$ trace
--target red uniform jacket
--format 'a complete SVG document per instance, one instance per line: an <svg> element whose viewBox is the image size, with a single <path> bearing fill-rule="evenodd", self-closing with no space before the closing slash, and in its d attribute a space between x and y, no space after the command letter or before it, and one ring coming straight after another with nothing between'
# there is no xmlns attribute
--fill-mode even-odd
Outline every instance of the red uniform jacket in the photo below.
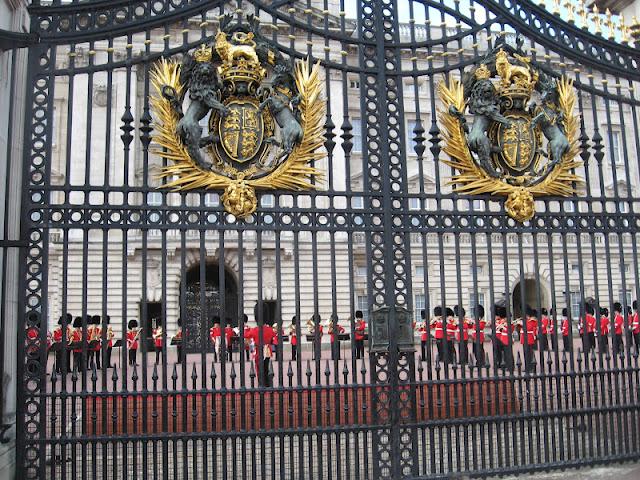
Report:
<svg viewBox="0 0 640 480"><path fill-rule="evenodd" d="M608 335L609 331L609 326L610 322L608 317L606 316L601 316L600 321L600 325L601 335L606 336L604 335Z"/></svg>
<svg viewBox="0 0 640 480"><path fill-rule="evenodd" d="M426 322L421 322L419 328L418 326L418 331L420 334L421 342L426 342L428 337L427 332Z"/></svg>
<svg viewBox="0 0 640 480"><path fill-rule="evenodd" d="M615 334L618 335L622 335L624 326L624 320L623 316L619 313L616 313L616 314L614 318L614 324Z"/></svg>
<svg viewBox="0 0 640 480"><path fill-rule="evenodd" d="M232 337L234 336L234 332L232 327L228 326L226 326L224 330L225 332L225 337L226 345L228 346L232 344Z"/></svg>
<svg viewBox="0 0 640 480"><path fill-rule="evenodd" d="M93 341L94 343L92 350L95 351L99 351L101 348L101 342L102 328L99 326L88 327L88 333L89 341Z"/></svg>
<svg viewBox="0 0 640 480"><path fill-rule="evenodd" d="M569 336L569 330L570 326L569 324L569 320L567 317L563 317L561 325L562 336Z"/></svg>
<svg viewBox="0 0 640 480"><path fill-rule="evenodd" d="M495 321L496 323L496 334L497 338L503 345L507 346L509 343L509 326L505 318L500 317L496 317ZM513 330L513 325L512 328Z"/></svg>
<svg viewBox="0 0 640 480"><path fill-rule="evenodd" d="M162 346L162 327L158 327L152 330L152 336L154 339L154 344L156 348L161 348Z"/></svg>
<svg viewBox="0 0 640 480"><path fill-rule="evenodd" d="M470 325L469 320L465 317L462 322L462 329L463 341L467 341L469 337L469 331ZM456 326L455 334L455 338L456 340L460 340L460 330L459 326Z"/></svg>
<svg viewBox="0 0 640 480"><path fill-rule="evenodd" d="M356 322L355 329L355 340L364 340L366 326L366 322L362 319L358 319Z"/></svg>
<svg viewBox="0 0 640 480"><path fill-rule="evenodd" d="M220 327L211 327L210 330L210 337L213 343L214 341L215 343L216 338L219 338L221 335L221 331Z"/></svg>
<svg viewBox="0 0 640 480"><path fill-rule="evenodd" d="M447 319L446 332L447 336L447 340L453 340L455 337L458 329L455 323L455 321L452 317L448 317Z"/></svg>
<svg viewBox="0 0 640 480"><path fill-rule="evenodd" d="M640 319L637 311L636 310L631 317L630 322L631 329L634 334L636 334L640 333Z"/></svg>
<svg viewBox="0 0 640 480"><path fill-rule="evenodd" d="M330 341L334 343L336 329L338 334L341 334L345 332L345 329L340 325L336 325L338 326L334 326L331 333L330 334Z"/></svg>
<svg viewBox="0 0 640 480"><path fill-rule="evenodd" d="M552 319L547 316L543 316L541 319L542 325L542 330L545 335L554 333L554 323Z"/></svg>
<svg viewBox="0 0 640 480"><path fill-rule="evenodd" d="M71 337L72 343L76 344L76 346L73 350L74 353L78 353L82 351L82 339L83 341L82 328L80 327L78 328L74 328L72 331Z"/></svg>
<svg viewBox="0 0 640 480"><path fill-rule="evenodd" d="M590 314L586 314L586 329L587 333L595 333L596 329L596 320L594 316Z"/></svg>
<svg viewBox="0 0 640 480"><path fill-rule="evenodd" d="M127 344L127 348L130 350L137 350L138 348L138 332L137 328L132 330L128 330L126 336Z"/></svg>
<svg viewBox="0 0 640 480"><path fill-rule="evenodd" d="M479 325L480 331L480 338L479 336L480 343L483 343L485 338L484 329L486 326L486 322L483 318L478 321ZM476 323L470 324L470 329L469 327L471 338L474 342L476 341L477 331L476 324L474 324Z"/></svg>
<svg viewBox="0 0 640 480"><path fill-rule="evenodd" d="M534 345L536 341L538 324L537 320L533 317L528 317L526 320L526 343L529 345ZM521 338L520 340L523 345L525 344L525 330L523 329L521 333Z"/></svg>
<svg viewBox="0 0 640 480"><path fill-rule="evenodd" d="M438 339L442 339L444 338L444 334L443 321L442 317L436 317L431 321L430 326L430 328L434 330L434 336L438 341Z"/></svg>

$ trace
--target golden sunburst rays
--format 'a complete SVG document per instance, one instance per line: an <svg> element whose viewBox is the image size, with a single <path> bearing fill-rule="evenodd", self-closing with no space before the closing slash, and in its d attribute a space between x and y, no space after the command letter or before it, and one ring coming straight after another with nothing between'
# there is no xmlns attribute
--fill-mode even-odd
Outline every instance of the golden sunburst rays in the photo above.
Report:
<svg viewBox="0 0 640 480"><path fill-rule="evenodd" d="M177 132L179 117L168 98L162 92L168 88L173 90L177 99L182 98L184 87L180 82L180 65L176 62L163 59L155 65L151 72L151 79L153 91L150 101L154 118L154 127L153 141L156 146L152 152L170 161L168 166L163 167L157 177L171 179L161 187L177 191L182 191L198 189L225 189L230 199L232 190L241 192L254 199L253 188L294 190L294 191L318 189L318 182L324 178L323 172L311 165L323 158L324 130L325 102L322 97L323 83L321 76L321 66L317 62L312 68L309 61L296 61L294 75L300 98L301 125L303 129L303 138L282 163L266 175L257 179L244 178L242 171L234 178L201 168L191 157ZM242 217L254 212L254 208L230 212Z"/></svg>
<svg viewBox="0 0 640 480"><path fill-rule="evenodd" d="M461 122L455 111L464 113L466 106L464 98L464 86L458 78L450 77L447 82L443 81L438 85L438 92L443 108L438 109L438 117L441 127L441 134L444 141L443 151L450 158L442 160L457 172L448 180L448 185L455 185L456 192L468 194L486 194L510 196L516 195L523 196L523 187L509 184L502 179L492 177L477 165L468 146ZM563 116L563 130L569 142L569 148L562 160L539 184L527 188L527 196L570 196L575 194L576 186L584 181L574 172L583 164L578 158L580 151L578 136L579 116L574 114L576 98L572 80L562 77L558 82L559 109ZM532 218L519 217L515 220L522 221Z"/></svg>

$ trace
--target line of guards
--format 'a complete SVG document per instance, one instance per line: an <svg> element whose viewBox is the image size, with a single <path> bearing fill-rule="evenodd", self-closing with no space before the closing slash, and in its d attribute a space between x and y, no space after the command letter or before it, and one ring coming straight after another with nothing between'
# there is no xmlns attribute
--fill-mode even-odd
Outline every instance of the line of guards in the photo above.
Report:
<svg viewBox="0 0 640 480"><path fill-rule="evenodd" d="M483 306L476 305L473 317L467 317L464 308L457 306L450 308L435 307L431 319L427 323L425 310L421 310L422 321L413 324L421 339L421 355L423 360L430 358L427 354L430 339L435 339L437 354L436 360L449 364L470 364L472 352L475 366L484 367L488 360L485 350L485 330L494 326L486 320ZM566 307L562 309L559 329L556 328L554 314L543 308L540 312L530 307L525 308L525 316L509 323L505 305L495 304L494 309L495 340L493 344L495 367L514 369L513 336L517 336L523 347L526 371L535 371L535 349L552 350L558 348L558 329L562 338L563 349L568 352L572 347L571 324ZM68 314L66 323L61 316L58 324L47 336L48 351L55 352L55 371L61 373L63 364L80 372L86 369L100 369L102 359L108 368L112 368L111 356L113 347L122 345L119 341L114 342L114 333L107 315L103 324L99 315L86 316L86 327L81 316L73 318ZM625 337L629 347L640 353L640 324L637 299L624 315L622 303L614 303L612 315L607 308L600 308L598 321L594 302L587 300L584 304L585 317L578 319L577 326L584 353L597 349L604 354L609 352L609 337L612 337L612 353L619 356L624 350ZM291 347L291 359L296 360L299 350L297 335L298 327L295 315L289 326L278 335L271 322L265 322L260 333L260 327L246 327L242 335L246 360L254 360L261 385L268 385L268 373L272 356L278 357L278 342L284 339L286 330ZM350 338L333 315L327 325L317 324L319 335L315 335L316 324L311 320L307 322L307 337L313 341L313 358L321 354L317 349L325 329L330 336L332 359L340 359L340 338ZM230 319L226 319L226 326L222 332L219 317L213 317L208 335L214 348L214 361L221 359L221 338L224 333L227 361L232 359L234 344L240 342L240 331L230 326ZM140 342L140 331L136 320L130 320L125 337L129 365L135 365ZM354 320L355 358L364 358L364 343L367 336L367 326L361 311L357 311ZM151 334L158 364L163 348L163 331L160 319L156 319ZM39 330L33 325L27 329L27 354L37 355ZM171 338L171 344L177 347L179 363L183 360L181 323L178 319L178 329ZM67 324L67 348L62 347L64 322ZM245 314L244 323L249 322ZM257 352L261 347L262 355Z"/></svg>
<svg viewBox="0 0 640 480"><path fill-rule="evenodd" d="M476 366L485 367L487 360L484 348L485 329L493 326L484 319L484 307L477 304L473 318L467 317L464 308L456 306L452 309L438 306L433 309L433 316L427 325L425 310L420 311L422 320L413 326L421 335L421 354L423 359L428 359L427 352L430 337L435 339L437 351L437 362L468 364L470 357L469 347L472 348ZM528 306L525 310L525 317L516 319L510 323L507 318L507 310L504 305L496 304L494 308L495 340L494 344L495 364L497 368L514 369L513 334L517 335L524 351L526 372L535 372L535 350L539 347L542 351L558 349L558 338L553 311L542 308L540 312ZM612 337L613 355L620 355L624 350L624 337L626 336L629 348L634 348L636 352L640 352L640 324L637 299L623 316L623 304L616 302L613 306L613 316L605 306L599 309L599 322L596 316L596 308L593 301L587 300L584 304L585 320L580 317L577 322L578 332L583 344L583 352L590 352L598 347L600 352L605 354L609 352L609 337ZM560 330L564 350L569 352L572 348L571 322L566 307L561 311Z"/></svg>

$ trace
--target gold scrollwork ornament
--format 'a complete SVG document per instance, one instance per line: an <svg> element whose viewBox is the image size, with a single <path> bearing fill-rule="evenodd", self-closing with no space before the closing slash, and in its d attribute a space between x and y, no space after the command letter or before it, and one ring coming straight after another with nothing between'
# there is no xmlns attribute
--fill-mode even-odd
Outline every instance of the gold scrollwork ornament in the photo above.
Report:
<svg viewBox="0 0 640 480"><path fill-rule="evenodd" d="M577 158L580 151L578 136L579 117L574 113L576 98L572 82L564 77L558 80L536 69L520 50L506 50L503 44L490 52L481 63L463 75L463 81L452 77L438 85L438 93L443 107L438 112L444 143L443 151L450 157L445 162L457 171L449 181L458 193L502 195L506 197L505 209L508 215L521 223L529 220L535 215L535 196L572 196L582 180L575 172L582 164ZM473 114L473 124L468 126L465 113Z"/></svg>

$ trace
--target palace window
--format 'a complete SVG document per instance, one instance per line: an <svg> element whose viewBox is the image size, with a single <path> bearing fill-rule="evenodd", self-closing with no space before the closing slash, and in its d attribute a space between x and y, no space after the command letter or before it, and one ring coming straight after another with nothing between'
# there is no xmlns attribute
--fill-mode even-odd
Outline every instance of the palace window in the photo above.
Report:
<svg viewBox="0 0 640 480"><path fill-rule="evenodd" d="M472 315L475 307L477 304L484 306L485 304L485 296L483 292L478 292L477 295L477 299L475 292L470 292L469 310L468 314Z"/></svg>
<svg viewBox="0 0 640 480"><path fill-rule="evenodd" d="M421 317L420 312L426 308L426 298L424 294L416 294L414 297L414 302L415 320L419 322L420 320L421 322Z"/></svg>
<svg viewBox="0 0 640 480"><path fill-rule="evenodd" d="M417 265L415 268L415 275L420 279L422 279L424 277L425 271L424 265Z"/></svg>
<svg viewBox="0 0 640 480"><path fill-rule="evenodd" d="M357 305L356 309L362 311L364 320L368 322L369 318L369 313L368 311L369 307L368 296L366 295L358 295L356 301L356 305Z"/></svg>
<svg viewBox="0 0 640 480"><path fill-rule="evenodd" d="M570 292L571 314L573 319L577 319L580 318L581 300L581 296L580 292L576 291Z"/></svg>
<svg viewBox="0 0 640 480"><path fill-rule="evenodd" d="M623 164L623 157L621 149L621 136L620 132L616 131L612 131L610 139L611 141L611 148L610 150L611 154L611 158L614 165L619 165Z"/></svg>

